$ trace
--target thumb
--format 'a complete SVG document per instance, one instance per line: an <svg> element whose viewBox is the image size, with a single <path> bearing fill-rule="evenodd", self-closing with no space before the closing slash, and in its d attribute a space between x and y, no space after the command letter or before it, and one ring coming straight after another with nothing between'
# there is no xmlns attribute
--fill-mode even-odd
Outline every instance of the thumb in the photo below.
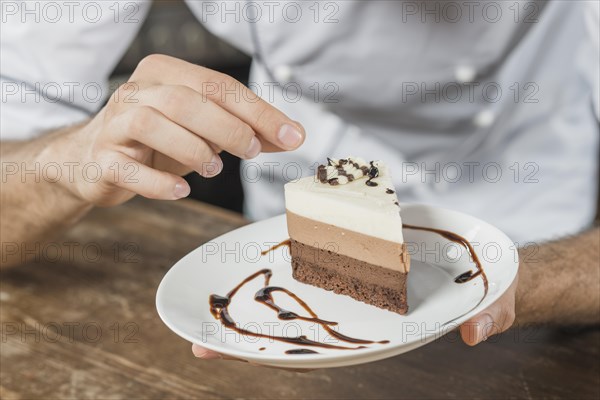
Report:
<svg viewBox="0 0 600 400"><path fill-rule="evenodd" d="M515 317L514 299L501 299L484 311L463 324L460 328L461 336L466 344L473 346L488 339L489 337L507 330L513 324Z"/></svg>

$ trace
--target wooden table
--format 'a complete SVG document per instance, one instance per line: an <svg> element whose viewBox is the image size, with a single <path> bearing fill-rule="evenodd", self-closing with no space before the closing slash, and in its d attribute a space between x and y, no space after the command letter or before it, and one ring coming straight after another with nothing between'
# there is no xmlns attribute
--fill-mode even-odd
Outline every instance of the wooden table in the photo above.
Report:
<svg viewBox="0 0 600 400"><path fill-rule="evenodd" d="M515 329L474 349L462 344L456 335L449 335L432 344L401 356L365 365L303 373L261 368L238 362L197 360L193 357L189 344L166 328L155 311L155 291L162 277L173 264L190 250L218 235L245 224L241 216L188 200L171 203L137 199L121 207L96 210L60 240L43 248L41 259L2 274L0 290L2 335L1 346L0 398L5 399L69 399L248 398L303 399L466 398L600 398L600 330Z"/></svg>

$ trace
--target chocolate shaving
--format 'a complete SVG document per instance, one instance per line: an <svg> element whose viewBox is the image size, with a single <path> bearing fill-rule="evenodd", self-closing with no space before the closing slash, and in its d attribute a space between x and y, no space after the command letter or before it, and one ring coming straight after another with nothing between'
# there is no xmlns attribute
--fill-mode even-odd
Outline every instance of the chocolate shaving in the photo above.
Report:
<svg viewBox="0 0 600 400"><path fill-rule="evenodd" d="M323 165L319 165L317 175L317 177L321 183L326 183L327 181L327 174L326 167Z"/></svg>
<svg viewBox="0 0 600 400"><path fill-rule="evenodd" d="M379 175L379 169L373 165L373 161L371 161L370 164L370 168L368 172L368 176L372 179L378 177Z"/></svg>
<svg viewBox="0 0 600 400"><path fill-rule="evenodd" d="M327 158L327 165L319 165L317 171L317 179L322 183L326 183L334 186L338 185L342 185L347 183L366 176L369 179L364 183L368 186L377 186L377 183L371 181L379 175L379 170L371 160L370 165L365 165L365 162L360 159L357 161L351 158L347 158L338 160L330 158ZM337 179L343 177L346 179Z"/></svg>

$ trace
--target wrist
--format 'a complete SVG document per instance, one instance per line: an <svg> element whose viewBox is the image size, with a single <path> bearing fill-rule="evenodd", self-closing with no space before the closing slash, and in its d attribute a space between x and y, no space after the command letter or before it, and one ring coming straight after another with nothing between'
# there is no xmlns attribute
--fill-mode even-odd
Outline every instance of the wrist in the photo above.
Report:
<svg viewBox="0 0 600 400"><path fill-rule="evenodd" d="M52 185L52 189L60 193L58 198L67 203L70 207L74 206L83 210L89 210L93 205L82 196L80 188L86 167L84 155L87 150L81 138L83 131L87 124L80 124L66 128L48 136L41 150L37 155L35 160L36 164L40 166L42 174L43 181Z"/></svg>

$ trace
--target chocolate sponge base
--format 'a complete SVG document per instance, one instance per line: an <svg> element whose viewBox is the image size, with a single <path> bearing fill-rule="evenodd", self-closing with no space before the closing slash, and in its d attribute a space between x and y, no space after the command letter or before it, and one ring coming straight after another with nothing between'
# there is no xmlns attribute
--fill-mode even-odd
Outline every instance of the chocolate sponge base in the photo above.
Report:
<svg viewBox="0 0 600 400"><path fill-rule="evenodd" d="M293 276L298 281L348 296L371 305L401 314L406 314L408 310L406 291L406 284L407 274L371 264L330 251L310 246L291 239L291 248ZM408 263L408 254L398 256L403 258L403 262Z"/></svg>

